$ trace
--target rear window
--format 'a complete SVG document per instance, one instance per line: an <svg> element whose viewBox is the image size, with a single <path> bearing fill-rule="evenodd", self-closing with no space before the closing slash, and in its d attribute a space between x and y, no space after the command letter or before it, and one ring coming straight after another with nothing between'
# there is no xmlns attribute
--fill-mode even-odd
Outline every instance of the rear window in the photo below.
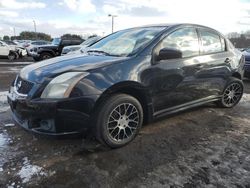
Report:
<svg viewBox="0 0 250 188"><path fill-rule="evenodd" d="M200 29L201 42L202 42L201 50L201 54L208 54L221 52L225 51L225 41L223 42L218 34L215 33L215 32L203 29Z"/></svg>

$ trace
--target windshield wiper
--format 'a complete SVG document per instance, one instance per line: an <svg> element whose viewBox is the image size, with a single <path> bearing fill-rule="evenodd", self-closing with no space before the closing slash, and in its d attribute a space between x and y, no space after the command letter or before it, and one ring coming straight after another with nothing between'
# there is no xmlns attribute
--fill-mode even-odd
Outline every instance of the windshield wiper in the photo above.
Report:
<svg viewBox="0 0 250 188"><path fill-rule="evenodd" d="M89 50L86 52L90 53L88 52L100 53L106 55L110 55L110 54L104 51L100 50Z"/></svg>
<svg viewBox="0 0 250 188"><path fill-rule="evenodd" d="M117 56L119 55L114 55L104 51L100 50L88 50L87 53L90 53L88 52L92 53L91 52L96 53L102 54L108 56Z"/></svg>

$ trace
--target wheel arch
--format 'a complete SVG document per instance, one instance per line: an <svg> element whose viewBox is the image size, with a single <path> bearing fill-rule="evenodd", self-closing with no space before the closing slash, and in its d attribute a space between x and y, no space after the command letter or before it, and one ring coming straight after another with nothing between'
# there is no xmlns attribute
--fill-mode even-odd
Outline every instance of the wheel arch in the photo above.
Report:
<svg viewBox="0 0 250 188"><path fill-rule="evenodd" d="M41 56L43 53L48 53L52 55L54 58L56 56L55 52L52 50L47 49L43 49L40 53Z"/></svg>
<svg viewBox="0 0 250 188"><path fill-rule="evenodd" d="M240 73L236 72L235 71L232 75L232 77L242 80L242 77Z"/></svg>
<svg viewBox="0 0 250 188"><path fill-rule="evenodd" d="M94 108L94 113L100 105L110 96L114 94L120 93L127 94L134 97L139 101L142 106L143 110L144 118L143 122L146 123L152 121L153 117L152 99L151 98L146 87L145 87L139 83L134 81L123 81L125 82L118 83L113 85L104 91L98 99L97 98L96 104Z"/></svg>

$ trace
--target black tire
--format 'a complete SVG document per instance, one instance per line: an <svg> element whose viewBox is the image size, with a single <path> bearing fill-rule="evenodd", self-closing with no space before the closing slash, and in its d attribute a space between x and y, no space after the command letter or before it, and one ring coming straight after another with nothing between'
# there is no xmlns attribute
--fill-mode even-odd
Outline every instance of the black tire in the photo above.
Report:
<svg viewBox="0 0 250 188"><path fill-rule="evenodd" d="M98 111L96 116L95 131L96 138L103 144L112 148L116 148L121 147L129 143L135 138L139 131L142 125L143 121L143 110L141 105L139 101L135 98L129 95L125 94L116 94L113 95L101 104ZM120 114L115 110L120 109ZM118 138L114 136L118 134Z"/></svg>
<svg viewBox="0 0 250 188"><path fill-rule="evenodd" d="M16 59L16 54L15 53L11 51L8 56L8 58L11 62L12 61Z"/></svg>
<svg viewBox="0 0 250 188"><path fill-rule="evenodd" d="M43 52L42 54L41 52L40 59L40 60L44 60L52 58L54 56L52 54L47 52Z"/></svg>
<svg viewBox="0 0 250 188"><path fill-rule="evenodd" d="M241 99L244 92L244 87L243 82L239 79L235 78L231 78L224 90L222 96L222 98L217 102L218 106L225 108L231 108L238 104Z"/></svg>

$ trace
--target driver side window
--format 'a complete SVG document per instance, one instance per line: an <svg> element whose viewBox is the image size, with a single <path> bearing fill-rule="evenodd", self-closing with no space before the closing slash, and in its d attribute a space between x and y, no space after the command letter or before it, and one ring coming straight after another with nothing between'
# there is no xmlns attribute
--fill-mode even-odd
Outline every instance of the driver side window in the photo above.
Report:
<svg viewBox="0 0 250 188"><path fill-rule="evenodd" d="M182 52L182 56L183 58L188 57L199 55L199 45L198 36L195 28L182 28L184 29L180 29L174 32L169 35L164 39L162 41L160 44L160 48L158 49L168 48L172 49L179 50Z"/></svg>

